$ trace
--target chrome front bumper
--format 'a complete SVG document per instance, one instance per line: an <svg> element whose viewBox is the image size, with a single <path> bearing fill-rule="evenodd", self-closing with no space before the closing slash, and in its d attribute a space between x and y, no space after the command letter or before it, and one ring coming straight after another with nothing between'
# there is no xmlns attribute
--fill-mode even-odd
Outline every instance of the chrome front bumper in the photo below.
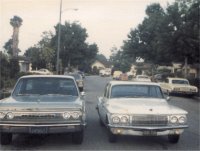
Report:
<svg viewBox="0 0 200 151"><path fill-rule="evenodd" d="M32 124L0 124L0 132L13 133L21 133L38 134L45 134L62 133L66 133L71 132L82 131L86 125L86 123L77 123L73 124L36 124L38 125Z"/></svg>
<svg viewBox="0 0 200 151"><path fill-rule="evenodd" d="M120 135L127 135L144 136L152 136L169 135L179 134L183 133L184 129L189 127L187 126L189 125L172 126L153 127L149 127L135 126L117 126L109 124L108 125L108 126L110 130L113 134Z"/></svg>

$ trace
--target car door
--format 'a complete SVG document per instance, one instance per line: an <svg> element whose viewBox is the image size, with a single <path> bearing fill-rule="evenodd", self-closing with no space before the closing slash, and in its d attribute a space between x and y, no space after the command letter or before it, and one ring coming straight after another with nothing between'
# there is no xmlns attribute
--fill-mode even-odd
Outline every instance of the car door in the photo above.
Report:
<svg viewBox="0 0 200 151"><path fill-rule="evenodd" d="M103 97L99 97L99 102L98 107L99 111L99 115L103 123L104 122L105 123L106 122L107 108L106 107L108 103L109 97L109 92L110 84L107 84L105 88Z"/></svg>

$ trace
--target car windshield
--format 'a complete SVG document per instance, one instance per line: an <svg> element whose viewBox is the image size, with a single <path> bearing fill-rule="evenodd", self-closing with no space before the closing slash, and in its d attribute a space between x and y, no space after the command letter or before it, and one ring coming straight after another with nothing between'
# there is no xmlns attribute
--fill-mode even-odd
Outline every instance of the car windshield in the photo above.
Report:
<svg viewBox="0 0 200 151"><path fill-rule="evenodd" d="M172 80L172 83L175 84L184 84L188 85L190 83L188 81L184 80Z"/></svg>
<svg viewBox="0 0 200 151"><path fill-rule="evenodd" d="M82 78L80 74L69 74L69 75L74 77L76 81L77 80L81 80Z"/></svg>
<svg viewBox="0 0 200 151"><path fill-rule="evenodd" d="M152 85L116 85L112 87L111 92L111 98L113 98L127 97L134 98L141 97L158 98L163 98L163 95L161 91L160 87Z"/></svg>
<svg viewBox="0 0 200 151"><path fill-rule="evenodd" d="M149 79L148 78L147 76L139 76L137 78Z"/></svg>
<svg viewBox="0 0 200 151"><path fill-rule="evenodd" d="M78 94L76 86L73 80L72 79L62 78L51 78L41 77L39 78L24 78L20 80L17 84L13 93L14 96L33 95L63 95L78 96Z"/></svg>

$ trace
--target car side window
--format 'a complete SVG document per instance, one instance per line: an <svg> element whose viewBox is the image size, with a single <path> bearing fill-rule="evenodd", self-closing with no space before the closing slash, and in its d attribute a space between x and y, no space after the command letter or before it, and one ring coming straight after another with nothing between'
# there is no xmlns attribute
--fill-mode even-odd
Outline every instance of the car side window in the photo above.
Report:
<svg viewBox="0 0 200 151"><path fill-rule="evenodd" d="M110 83L107 87L107 93L106 97L109 98L110 94L110 87L111 87Z"/></svg>
<svg viewBox="0 0 200 151"><path fill-rule="evenodd" d="M107 95L108 83L105 87L104 96L105 97L107 97Z"/></svg>

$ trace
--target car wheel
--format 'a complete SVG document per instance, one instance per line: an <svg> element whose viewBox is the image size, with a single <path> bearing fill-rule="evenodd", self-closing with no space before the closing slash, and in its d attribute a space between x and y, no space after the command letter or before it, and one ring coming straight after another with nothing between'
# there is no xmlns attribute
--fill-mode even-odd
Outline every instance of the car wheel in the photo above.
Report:
<svg viewBox="0 0 200 151"><path fill-rule="evenodd" d="M74 132L72 135L72 142L75 144L81 144L83 141L84 131L83 130L79 132Z"/></svg>
<svg viewBox="0 0 200 151"><path fill-rule="evenodd" d="M111 143L115 143L117 140L117 136L114 134L109 130L108 134L109 142Z"/></svg>
<svg viewBox="0 0 200 151"><path fill-rule="evenodd" d="M115 143L117 140L117 135L113 134L110 130L108 126L107 128L108 130L108 139L110 143ZM106 123L109 124L108 117L106 117Z"/></svg>
<svg viewBox="0 0 200 151"><path fill-rule="evenodd" d="M179 141L180 135L168 135L168 138L169 142L173 143L177 143Z"/></svg>
<svg viewBox="0 0 200 151"><path fill-rule="evenodd" d="M9 145L12 141L12 133L2 133L0 134L1 138L1 145Z"/></svg>

